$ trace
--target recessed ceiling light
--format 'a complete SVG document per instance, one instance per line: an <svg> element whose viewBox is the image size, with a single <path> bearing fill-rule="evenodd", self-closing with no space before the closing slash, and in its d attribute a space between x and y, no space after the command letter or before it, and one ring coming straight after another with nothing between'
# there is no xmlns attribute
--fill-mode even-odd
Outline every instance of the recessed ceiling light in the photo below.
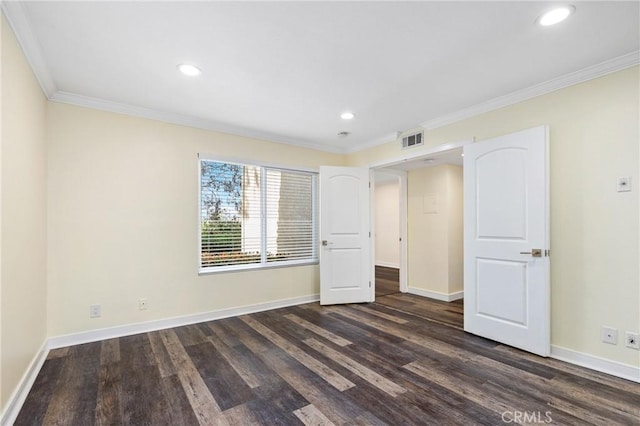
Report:
<svg viewBox="0 0 640 426"><path fill-rule="evenodd" d="M352 112L348 111L344 112L343 112L340 117L344 120L350 120L354 118L355 116L356 115Z"/></svg>
<svg viewBox="0 0 640 426"><path fill-rule="evenodd" d="M538 23L542 26L551 26L563 21L570 15L575 11L575 7L571 5L567 5L550 10L542 15L538 20Z"/></svg>
<svg viewBox="0 0 640 426"><path fill-rule="evenodd" d="M188 76L195 76L200 75L202 71L197 67L193 65L182 63L184 64L178 64L177 67L179 71Z"/></svg>

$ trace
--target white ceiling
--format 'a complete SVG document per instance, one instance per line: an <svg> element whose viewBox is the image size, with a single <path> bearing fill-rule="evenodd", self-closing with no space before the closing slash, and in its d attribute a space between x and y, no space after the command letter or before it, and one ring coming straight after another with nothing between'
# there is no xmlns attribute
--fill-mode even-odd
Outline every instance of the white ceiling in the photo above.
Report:
<svg viewBox="0 0 640 426"><path fill-rule="evenodd" d="M157 2L12 2L1 4L49 98L277 141L345 153L395 139L395 133L420 126L429 127L458 118L638 63L640 44L640 2L574 2L577 11L565 22L547 29L534 24L537 17L554 3L521 1L503 2ZM202 76L190 78L177 73L177 63L190 62L204 70ZM345 110L356 112L356 118L348 123L338 117ZM351 132L345 139L336 135L341 131Z"/></svg>

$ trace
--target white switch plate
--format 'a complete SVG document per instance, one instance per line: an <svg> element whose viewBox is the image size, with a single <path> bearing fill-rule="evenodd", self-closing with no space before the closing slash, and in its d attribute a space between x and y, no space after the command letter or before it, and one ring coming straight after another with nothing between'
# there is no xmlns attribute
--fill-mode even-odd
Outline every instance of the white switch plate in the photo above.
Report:
<svg viewBox="0 0 640 426"><path fill-rule="evenodd" d="M139 305L139 310L147 310L148 308L148 303L146 298L141 298L140 297L138 307Z"/></svg>
<svg viewBox="0 0 640 426"><path fill-rule="evenodd" d="M101 305L90 305L90 318L97 318L101 317Z"/></svg>
<svg viewBox="0 0 640 426"><path fill-rule="evenodd" d="M601 335L602 333L601 339L602 337L602 342L617 345L617 333L618 333L617 329L609 327L603 326Z"/></svg>
<svg viewBox="0 0 640 426"><path fill-rule="evenodd" d="M617 191L620 192L627 192L631 191L631 177L618 177L617 180Z"/></svg>

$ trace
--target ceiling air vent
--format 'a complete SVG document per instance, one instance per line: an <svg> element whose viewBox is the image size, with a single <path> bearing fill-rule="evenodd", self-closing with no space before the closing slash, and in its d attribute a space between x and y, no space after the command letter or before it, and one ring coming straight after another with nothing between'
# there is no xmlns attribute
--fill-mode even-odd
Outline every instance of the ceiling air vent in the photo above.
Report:
<svg viewBox="0 0 640 426"><path fill-rule="evenodd" d="M423 145L423 132L421 131L419 132L407 135L402 137L402 147L403 149L408 148L410 148L418 146Z"/></svg>

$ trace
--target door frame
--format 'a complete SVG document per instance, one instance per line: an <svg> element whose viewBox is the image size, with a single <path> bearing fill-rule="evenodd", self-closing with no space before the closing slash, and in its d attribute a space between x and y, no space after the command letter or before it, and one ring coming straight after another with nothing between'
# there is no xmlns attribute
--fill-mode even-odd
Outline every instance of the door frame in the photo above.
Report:
<svg viewBox="0 0 640 426"><path fill-rule="evenodd" d="M404 293L408 292L408 261L407 250L408 228L408 211L407 188L407 172L399 170L394 170L400 175L400 236L402 240L400 246L400 266L399 270L400 278L400 291ZM454 149L458 149L475 142L475 138L471 139L452 143L447 143L424 149L408 152L391 159L376 161L369 163L371 181L374 182L373 175L375 169L386 169L385 172L391 171L388 168L410 160L416 160ZM375 232L372 232L372 236L370 240L372 257L372 300L375 300ZM373 191L375 183L371 187L370 210L370 216L371 224L375 224Z"/></svg>

